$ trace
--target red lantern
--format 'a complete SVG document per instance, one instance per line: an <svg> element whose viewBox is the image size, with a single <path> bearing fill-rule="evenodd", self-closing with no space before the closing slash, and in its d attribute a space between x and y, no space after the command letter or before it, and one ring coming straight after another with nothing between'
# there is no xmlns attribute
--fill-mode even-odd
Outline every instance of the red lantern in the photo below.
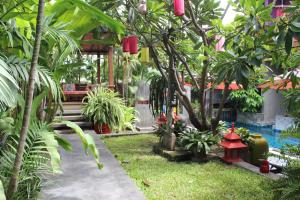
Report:
<svg viewBox="0 0 300 200"><path fill-rule="evenodd" d="M123 52L129 52L130 50L129 42L129 38L128 37L124 37L126 38L123 38L123 43L122 41L123 45Z"/></svg>
<svg viewBox="0 0 300 200"><path fill-rule="evenodd" d="M138 40L137 36L130 36L129 38L128 36L130 50L130 54L137 54L138 52Z"/></svg>
<svg viewBox="0 0 300 200"><path fill-rule="evenodd" d="M174 0L174 12L175 16L183 16L185 12L184 0Z"/></svg>
<svg viewBox="0 0 300 200"><path fill-rule="evenodd" d="M234 124L233 122L231 132L225 135L223 141L221 141L220 146L222 146L224 149L224 157L222 158L225 162L229 163L238 162L241 160L240 157L240 150L246 148L247 146L241 142L241 140L240 136L234 133Z"/></svg>

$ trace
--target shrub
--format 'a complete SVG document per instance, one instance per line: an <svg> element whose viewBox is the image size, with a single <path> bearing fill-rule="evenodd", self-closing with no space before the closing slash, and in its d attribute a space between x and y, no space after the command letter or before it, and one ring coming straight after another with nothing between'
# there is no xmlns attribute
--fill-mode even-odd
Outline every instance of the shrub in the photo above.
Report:
<svg viewBox="0 0 300 200"><path fill-rule="evenodd" d="M182 133L179 139L179 142L185 149L193 151L195 155L199 154L199 156L204 157L205 157L210 150L210 147L218 143L220 139L219 136L215 136L209 131L201 132L196 129L191 129Z"/></svg>

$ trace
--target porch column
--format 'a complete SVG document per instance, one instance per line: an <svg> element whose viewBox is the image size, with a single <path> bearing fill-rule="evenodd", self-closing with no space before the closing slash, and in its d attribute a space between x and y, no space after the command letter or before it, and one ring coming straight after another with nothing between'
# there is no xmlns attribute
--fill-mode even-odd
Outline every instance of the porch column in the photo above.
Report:
<svg viewBox="0 0 300 200"><path fill-rule="evenodd" d="M101 85L101 70L100 63L101 55L98 51L97 56L97 84Z"/></svg>
<svg viewBox="0 0 300 200"><path fill-rule="evenodd" d="M114 90L115 87L114 82L113 66L113 48L114 47L110 46L108 52L108 85L109 89Z"/></svg>

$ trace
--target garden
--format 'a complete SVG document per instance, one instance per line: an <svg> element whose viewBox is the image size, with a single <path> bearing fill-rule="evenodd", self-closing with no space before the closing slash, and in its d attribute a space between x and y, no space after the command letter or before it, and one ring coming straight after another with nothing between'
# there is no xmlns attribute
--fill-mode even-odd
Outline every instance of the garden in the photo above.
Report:
<svg viewBox="0 0 300 200"><path fill-rule="evenodd" d="M300 0L292 0L124 0L106 1L96 0L14 0L1 2L0 11L0 196L0 200L65 199L135 199L139 200L182 199L268 199L297 200L300 196Z"/></svg>

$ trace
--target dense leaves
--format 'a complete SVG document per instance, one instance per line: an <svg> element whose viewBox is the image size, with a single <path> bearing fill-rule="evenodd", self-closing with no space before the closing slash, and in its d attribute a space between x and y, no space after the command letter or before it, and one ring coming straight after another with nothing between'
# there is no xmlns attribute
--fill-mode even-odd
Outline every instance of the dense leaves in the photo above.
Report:
<svg viewBox="0 0 300 200"><path fill-rule="evenodd" d="M120 130L126 128L132 128L132 124L135 118L134 115L134 109L126 106L124 101L119 97L119 94L111 90L99 87L94 90L88 93L87 95L83 100L84 103L82 111L85 116L93 123L101 126L104 124L108 124L111 129Z"/></svg>

